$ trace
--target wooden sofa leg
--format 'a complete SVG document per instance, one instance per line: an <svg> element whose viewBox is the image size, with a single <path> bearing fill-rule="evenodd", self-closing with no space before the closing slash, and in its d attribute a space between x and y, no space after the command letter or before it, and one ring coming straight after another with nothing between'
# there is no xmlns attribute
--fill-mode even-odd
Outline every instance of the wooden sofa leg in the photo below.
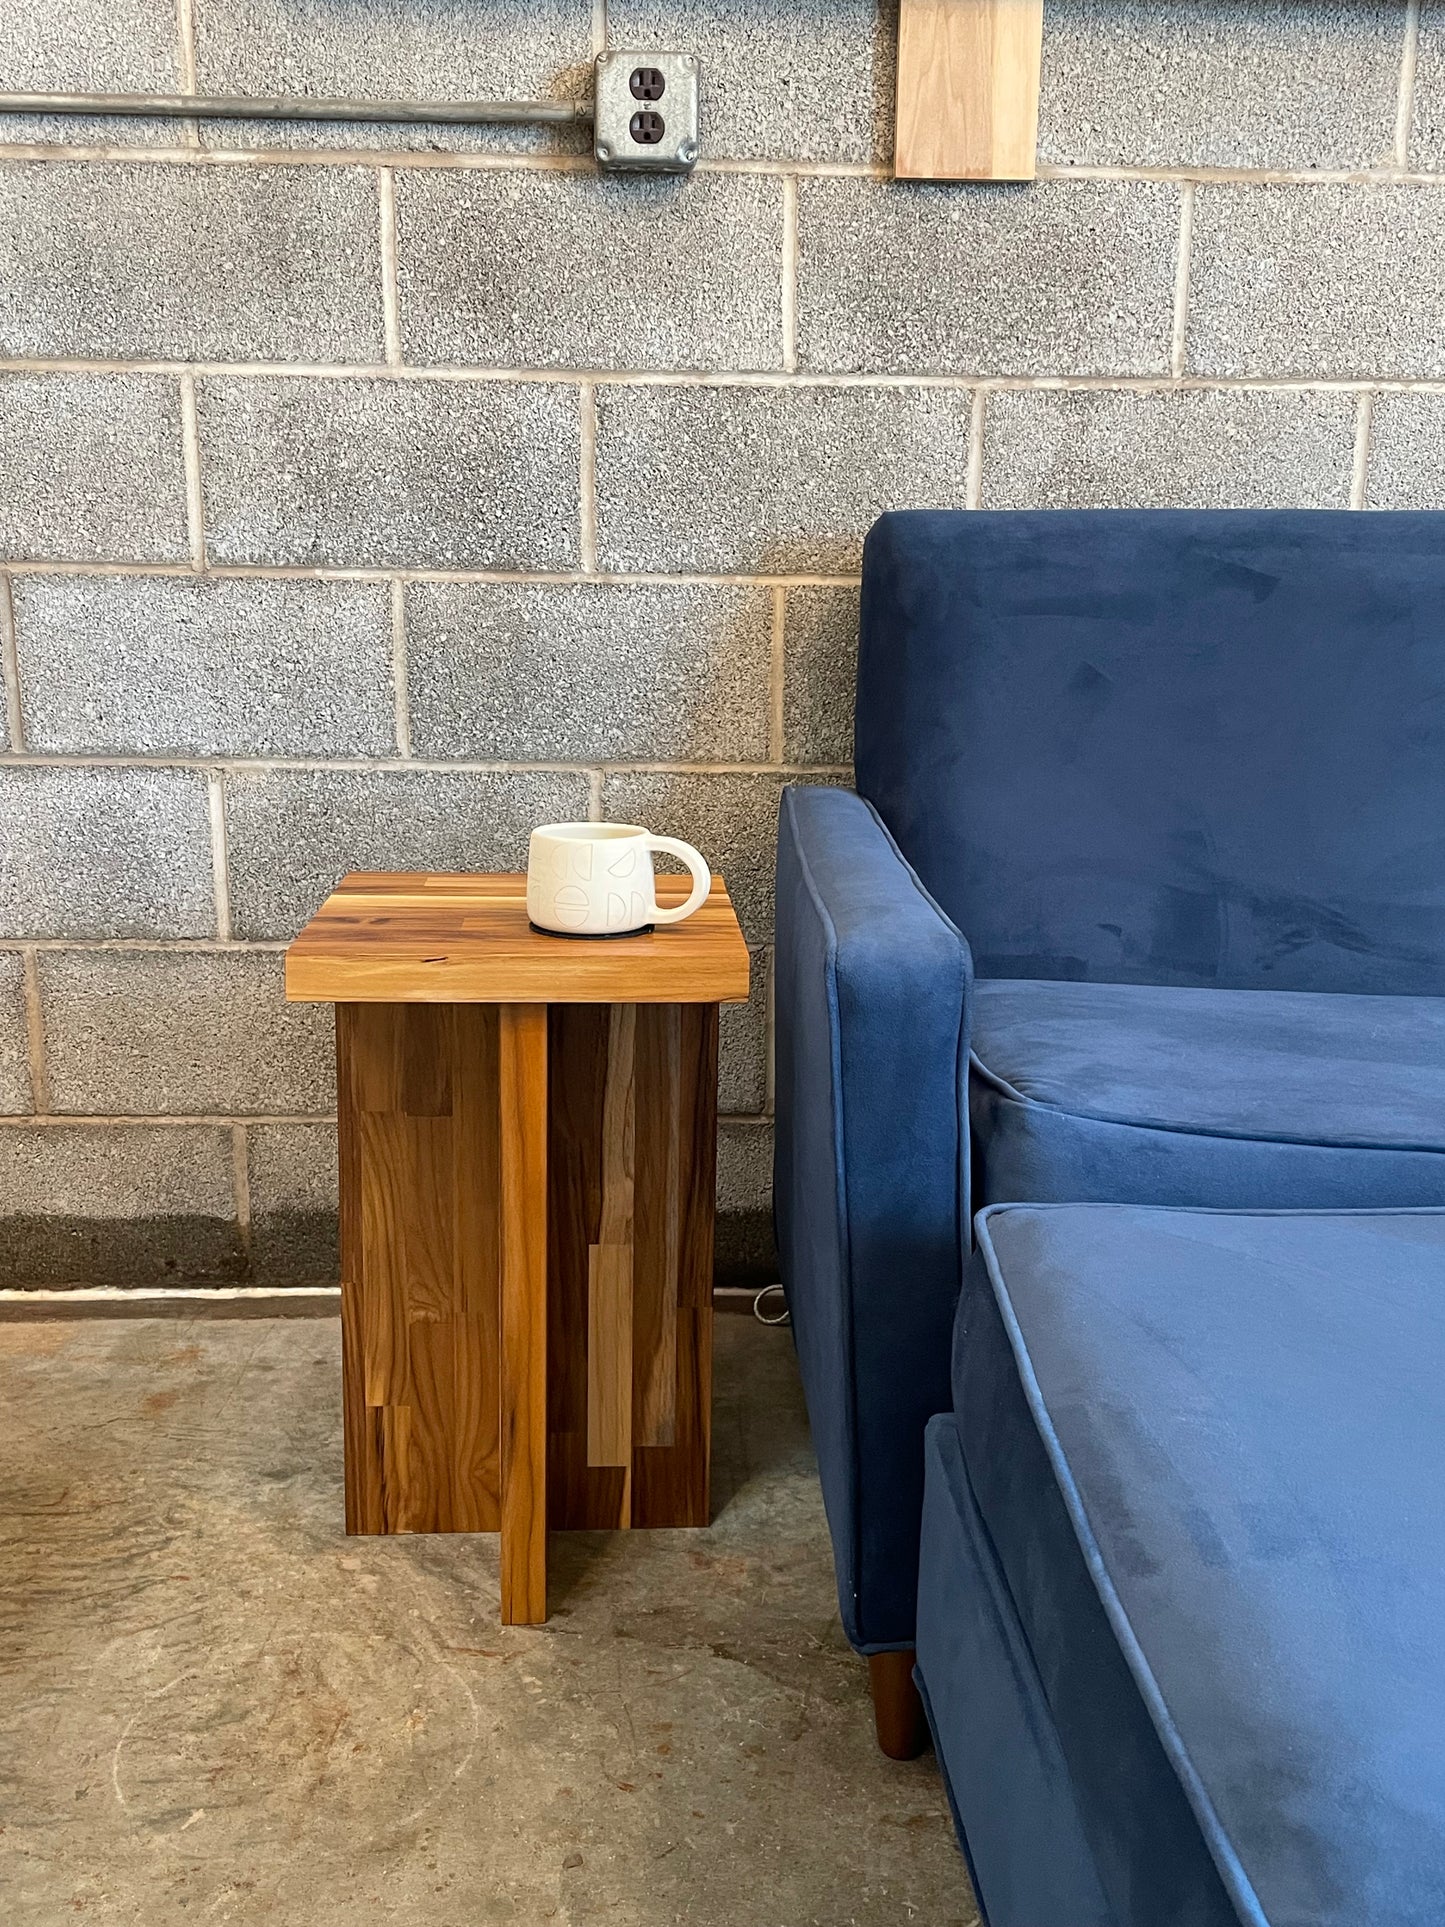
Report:
<svg viewBox="0 0 1445 1927"><path fill-rule="evenodd" d="M894 1760L910 1760L918 1757L926 1748L929 1737L926 1717L920 1695L912 1677L916 1653L909 1649L869 1655L868 1661L877 1740L883 1753Z"/></svg>

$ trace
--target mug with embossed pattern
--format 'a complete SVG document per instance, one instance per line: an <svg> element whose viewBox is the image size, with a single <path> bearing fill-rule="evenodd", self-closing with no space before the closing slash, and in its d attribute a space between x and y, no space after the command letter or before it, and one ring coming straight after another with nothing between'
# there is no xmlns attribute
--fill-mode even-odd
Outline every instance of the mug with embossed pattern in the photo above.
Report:
<svg viewBox="0 0 1445 1927"><path fill-rule="evenodd" d="M539 827L530 836L527 884L527 915L535 928L568 936L603 937L636 934L658 925L679 922L696 912L710 893L711 879L706 861L696 849L679 839L656 835L635 824L576 822ZM686 863L694 881L688 898L679 906L660 910L656 904L652 851L668 853Z"/></svg>

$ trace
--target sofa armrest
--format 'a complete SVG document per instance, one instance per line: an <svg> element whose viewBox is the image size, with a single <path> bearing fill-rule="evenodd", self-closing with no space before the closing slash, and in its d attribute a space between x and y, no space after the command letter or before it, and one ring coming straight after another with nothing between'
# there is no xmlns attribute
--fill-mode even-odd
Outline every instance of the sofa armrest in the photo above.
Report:
<svg viewBox="0 0 1445 1927"><path fill-rule="evenodd" d="M972 965L967 943L926 892L870 805L849 791L792 787L781 804L777 892L775 1209L780 1255L834 1545L843 1628L860 1651L912 1645L926 1420L949 1405L949 1340L967 1237L967 1052Z"/></svg>

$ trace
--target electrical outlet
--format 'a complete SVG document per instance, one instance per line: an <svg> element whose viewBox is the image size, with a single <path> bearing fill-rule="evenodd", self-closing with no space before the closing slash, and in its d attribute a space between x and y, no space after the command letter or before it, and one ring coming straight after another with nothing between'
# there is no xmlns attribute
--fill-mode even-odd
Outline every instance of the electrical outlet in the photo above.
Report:
<svg viewBox="0 0 1445 1927"><path fill-rule="evenodd" d="M699 63L694 55L674 52L610 50L597 57L593 148L600 167L607 171L690 172L697 158L699 146Z"/></svg>

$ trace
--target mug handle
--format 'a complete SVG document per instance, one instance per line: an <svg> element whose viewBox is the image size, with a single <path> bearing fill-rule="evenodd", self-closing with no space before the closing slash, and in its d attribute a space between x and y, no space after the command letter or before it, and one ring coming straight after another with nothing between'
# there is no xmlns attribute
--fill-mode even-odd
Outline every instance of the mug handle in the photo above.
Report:
<svg viewBox="0 0 1445 1927"><path fill-rule="evenodd" d="M678 923L693 914L706 900L711 890L711 875L707 862L694 847L679 839L649 834L645 840L648 851L660 851L674 856L685 862L692 875L693 887L686 901L679 906L669 909L654 908L652 920L657 925Z"/></svg>

